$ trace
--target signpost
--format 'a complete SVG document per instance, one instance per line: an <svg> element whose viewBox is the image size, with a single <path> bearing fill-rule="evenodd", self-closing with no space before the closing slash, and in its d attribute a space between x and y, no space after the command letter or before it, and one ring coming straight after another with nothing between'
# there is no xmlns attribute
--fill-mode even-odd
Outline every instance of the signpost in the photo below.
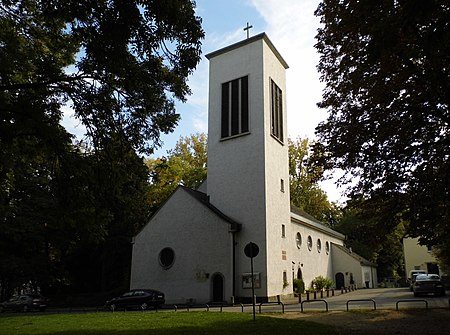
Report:
<svg viewBox="0 0 450 335"><path fill-rule="evenodd" d="M245 255L250 258L251 262L251 279L252 295L253 315L253 319L255 322L256 314L255 298L254 285L254 275L253 262L253 258L257 256L259 252L259 248L257 244L250 242L245 246L244 251Z"/></svg>

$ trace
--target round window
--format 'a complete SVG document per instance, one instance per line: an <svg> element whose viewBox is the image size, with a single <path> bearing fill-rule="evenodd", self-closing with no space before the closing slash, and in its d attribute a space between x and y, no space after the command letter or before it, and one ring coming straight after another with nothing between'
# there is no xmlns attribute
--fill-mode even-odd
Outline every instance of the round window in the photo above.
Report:
<svg viewBox="0 0 450 335"><path fill-rule="evenodd" d="M159 254L159 260L160 264L164 269L168 269L169 268L173 265L174 261L174 251L170 248L163 248Z"/></svg>
<svg viewBox="0 0 450 335"><path fill-rule="evenodd" d="M317 239L317 250L320 254L322 246L321 244L321 240L319 239Z"/></svg>
<svg viewBox="0 0 450 335"><path fill-rule="evenodd" d="M330 245L328 241L327 241L325 246L326 254L329 254L330 249Z"/></svg>
<svg viewBox="0 0 450 335"><path fill-rule="evenodd" d="M308 250L311 251L313 243L312 240L311 236L308 236L307 242Z"/></svg>
<svg viewBox="0 0 450 335"><path fill-rule="evenodd" d="M299 250L301 247L302 241L301 234L298 232L296 236L296 245Z"/></svg>

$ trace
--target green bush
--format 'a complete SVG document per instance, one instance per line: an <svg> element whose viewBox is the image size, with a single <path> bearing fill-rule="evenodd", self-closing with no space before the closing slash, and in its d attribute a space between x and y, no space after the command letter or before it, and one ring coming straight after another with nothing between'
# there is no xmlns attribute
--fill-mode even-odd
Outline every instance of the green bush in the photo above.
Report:
<svg viewBox="0 0 450 335"><path fill-rule="evenodd" d="M321 276L317 276L319 277L314 278L311 283L311 288L316 289L314 290L320 291L324 289L330 289L333 285L334 287L334 281L329 278Z"/></svg>
<svg viewBox="0 0 450 335"><path fill-rule="evenodd" d="M305 285L302 279L294 279L293 281L294 291L297 293L304 293L305 291Z"/></svg>

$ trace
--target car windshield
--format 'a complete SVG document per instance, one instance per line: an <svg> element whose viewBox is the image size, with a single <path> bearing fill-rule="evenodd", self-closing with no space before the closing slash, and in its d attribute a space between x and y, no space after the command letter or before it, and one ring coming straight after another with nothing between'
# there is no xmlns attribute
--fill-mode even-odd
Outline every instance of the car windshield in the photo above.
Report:
<svg viewBox="0 0 450 335"><path fill-rule="evenodd" d="M426 275L417 275L416 280L416 281L421 280L427 280L428 278L428 276Z"/></svg>

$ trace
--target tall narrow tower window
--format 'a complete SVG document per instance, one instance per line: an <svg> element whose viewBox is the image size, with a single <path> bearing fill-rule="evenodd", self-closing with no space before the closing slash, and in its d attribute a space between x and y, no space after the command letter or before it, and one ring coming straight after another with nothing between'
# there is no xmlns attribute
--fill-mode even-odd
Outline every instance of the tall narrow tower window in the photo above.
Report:
<svg viewBox="0 0 450 335"><path fill-rule="evenodd" d="M282 97L282 93L281 89L277 86L273 80L271 80L271 134L275 137L280 141L283 142L283 118Z"/></svg>
<svg viewBox="0 0 450 335"><path fill-rule="evenodd" d="M248 75L222 84L222 102L221 109L222 113L221 124L221 137L225 138L245 133L249 131L248 100Z"/></svg>

